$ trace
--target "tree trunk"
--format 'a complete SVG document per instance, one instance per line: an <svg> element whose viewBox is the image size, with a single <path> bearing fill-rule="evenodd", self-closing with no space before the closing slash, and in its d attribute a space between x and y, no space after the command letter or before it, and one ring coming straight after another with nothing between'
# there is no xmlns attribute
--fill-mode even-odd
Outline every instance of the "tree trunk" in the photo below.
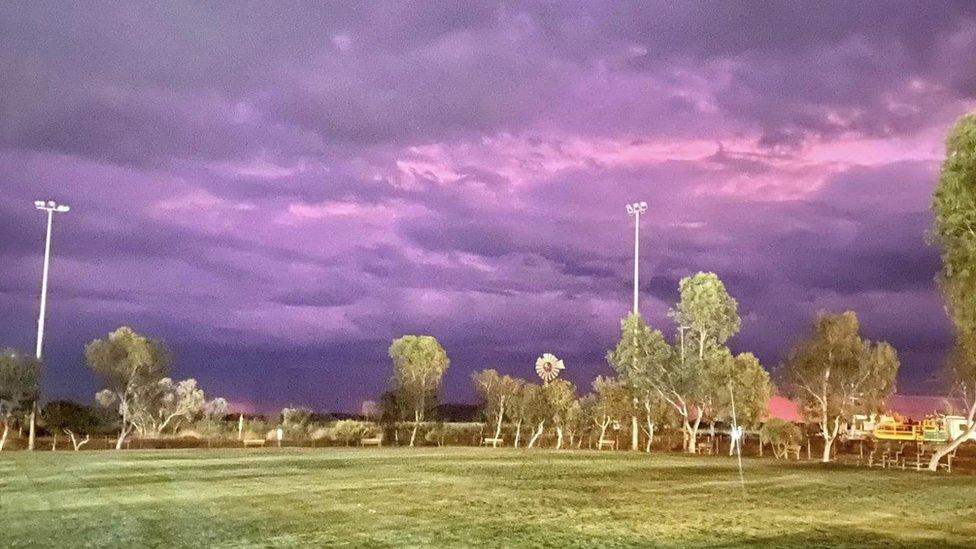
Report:
<svg viewBox="0 0 976 549"><path fill-rule="evenodd" d="M420 420L421 422L423 418L420 411L415 410L415 420L410 439L409 446L414 448L416 436L418 432Z"/></svg>
<svg viewBox="0 0 976 549"><path fill-rule="evenodd" d="M520 435L522 420L518 420L516 423L516 430L514 443L514 447L517 448L519 447L520 439Z"/></svg>
<svg viewBox="0 0 976 549"><path fill-rule="evenodd" d="M73 431L66 429L64 431L70 438L74 451L79 451L81 446L87 443L90 439L90 435L86 435L85 439L82 441L78 441L76 436Z"/></svg>
<svg viewBox="0 0 976 549"><path fill-rule="evenodd" d="M497 441L500 435L501 428L504 415L504 397L502 397L498 415L498 419L494 436L493 447L497 447Z"/></svg>
<svg viewBox="0 0 976 549"><path fill-rule="evenodd" d="M556 450L561 449L562 444L563 440L563 431L562 427L556 427L557 435L557 443Z"/></svg>
<svg viewBox="0 0 976 549"><path fill-rule="evenodd" d="M120 431L116 444L115 449L117 450L121 450L128 434L131 429L131 426L128 430L124 425Z"/></svg>
<svg viewBox="0 0 976 549"><path fill-rule="evenodd" d="M834 424L833 433L830 432L829 426L825 423L821 425L823 440L824 438L824 448L822 456L822 463L829 463L830 461L832 445L837 436L839 429L839 424L840 418L839 416L834 419ZM809 444L809 438L808 440L808 446Z"/></svg>
<svg viewBox="0 0 976 549"><path fill-rule="evenodd" d="M639 432L638 419L636 415L632 415L632 424L631 429L632 433L631 440L631 451L639 451Z"/></svg>
<svg viewBox="0 0 976 549"><path fill-rule="evenodd" d="M655 430L655 426L654 422L648 419L648 437L646 447L646 452L650 454L653 445Z"/></svg>
<svg viewBox="0 0 976 549"><path fill-rule="evenodd" d="M699 414L691 428L689 435L690 453L697 453L697 435L699 430L701 419L701 412L699 409Z"/></svg>
<svg viewBox="0 0 976 549"><path fill-rule="evenodd" d="M4 427L3 432L1 437L0 435L0 451L4 450L5 443L7 439L9 431L9 424L4 420Z"/></svg>
<svg viewBox="0 0 976 549"><path fill-rule="evenodd" d="M683 451L687 453L692 452L691 446L689 442L690 438L691 427L689 422L687 416L684 416L682 429L683 441Z"/></svg>
<svg viewBox="0 0 976 549"><path fill-rule="evenodd" d="M607 428L609 424L609 421L605 419L600 425L601 428L599 440L601 442L605 440L605 433Z"/></svg>
<svg viewBox="0 0 976 549"><path fill-rule="evenodd" d="M533 434L528 444L527 448L533 448L535 443L543 432L544 428L545 420L541 421L536 430Z"/></svg>
<svg viewBox="0 0 976 549"><path fill-rule="evenodd" d="M976 430L976 422L973 421L976 416L976 401L975 399L967 417L969 426L961 435L954 440L943 446L938 448L934 453L927 468L931 471L937 471L938 465L943 458L954 450L965 441L968 440L969 436ZM946 430L948 435L948 424L946 424Z"/></svg>
<svg viewBox="0 0 976 549"><path fill-rule="evenodd" d="M53 452L56 451L57 447L57 433L55 430L53 433L53 439L51 451Z"/></svg>
<svg viewBox="0 0 976 549"><path fill-rule="evenodd" d="M28 451L33 451L35 448L36 422L36 403L31 403L31 410L29 418L29 430L28 447Z"/></svg>

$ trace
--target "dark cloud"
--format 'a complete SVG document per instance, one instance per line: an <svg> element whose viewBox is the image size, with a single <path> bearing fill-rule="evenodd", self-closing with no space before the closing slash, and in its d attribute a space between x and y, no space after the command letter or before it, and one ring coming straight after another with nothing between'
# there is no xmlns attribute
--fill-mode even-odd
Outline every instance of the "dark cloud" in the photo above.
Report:
<svg viewBox="0 0 976 549"><path fill-rule="evenodd" d="M51 394L85 397L95 389L81 359L81 345L124 323L166 339L178 354L177 375L198 377L210 391L269 407L304 403L346 410L377 394L390 378L386 345L402 333L432 333L442 340L453 359L446 386L449 399L470 398L469 374L482 366L529 377L534 356L550 350L567 360L569 377L583 386L607 368L604 358L630 305L632 224L622 204L645 199L651 207L642 224L641 310L655 326L672 335L667 315L681 278L702 270L717 272L739 302L744 326L733 347L756 352L768 367L779 363L818 310L856 309L868 335L894 342L903 355L903 385L929 390L950 337L933 280L939 257L923 240L944 130L976 97L976 12L970 2L754 3L495 3L142 3L122 6L36 2L0 6L0 308L8 319L0 328L0 343L32 347L44 220L30 202L50 197L73 205L55 224L47 387Z"/></svg>

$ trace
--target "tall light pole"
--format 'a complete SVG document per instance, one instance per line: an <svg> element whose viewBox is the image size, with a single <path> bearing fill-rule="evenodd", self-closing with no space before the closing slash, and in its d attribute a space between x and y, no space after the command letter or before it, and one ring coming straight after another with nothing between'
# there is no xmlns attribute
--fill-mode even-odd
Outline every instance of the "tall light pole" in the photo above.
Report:
<svg viewBox="0 0 976 549"><path fill-rule="evenodd" d="M69 211L70 207L50 200L48 201L38 200L34 202L36 209L47 212L47 224L40 301L40 309L39 313L35 355L39 362L42 358L43 342L46 308L46 300L50 259L52 225L54 213L64 213ZM29 439L29 450L34 450L36 403L33 403L31 409Z"/></svg>
<svg viewBox="0 0 976 549"><path fill-rule="evenodd" d="M634 260L634 276L633 299L633 314L638 314L638 299L639 277L639 229L640 217L642 213L646 212L648 207L646 202L641 201L626 205L626 209L629 215L633 216L635 220Z"/></svg>
<svg viewBox="0 0 976 549"><path fill-rule="evenodd" d="M70 207L62 204L58 204L54 201L45 201L39 200L34 202L35 208L47 212L47 225L43 266L39 316L36 343L36 359L41 360L42 356L44 331L46 308L46 299L50 260L52 226L54 213L64 213L69 211Z"/></svg>

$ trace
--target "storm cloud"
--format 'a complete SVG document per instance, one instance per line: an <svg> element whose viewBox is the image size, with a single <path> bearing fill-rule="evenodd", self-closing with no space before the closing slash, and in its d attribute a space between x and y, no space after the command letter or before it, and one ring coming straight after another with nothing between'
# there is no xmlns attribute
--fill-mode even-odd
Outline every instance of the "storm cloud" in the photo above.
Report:
<svg viewBox="0 0 976 549"><path fill-rule="evenodd" d="M35 2L0 6L0 311L0 344L32 349L44 226L31 201L48 197L73 206L55 222L45 386L49 395L89 399L95 387L81 357L82 345L123 323L166 340L176 353L176 376L199 378L207 391L268 410L288 403L351 411L389 383L388 342L403 333L429 333L441 339L453 361L445 385L447 400L471 399L470 373L485 366L528 377L535 356L552 351L568 362L568 377L583 386L608 369L603 359L630 304L632 225L622 205L640 199L651 205L642 227L642 313L657 327L671 334L667 316L680 278L701 270L716 271L739 302L744 326L733 347L756 352L768 368L776 367L819 309L856 309L868 336L892 341L902 354L902 390L938 391L934 378L951 339L934 281L939 255L925 243L930 203L947 128L956 117L976 110L976 11L970 2L706 3L399 2L395 3L148 3L119 5Z"/></svg>

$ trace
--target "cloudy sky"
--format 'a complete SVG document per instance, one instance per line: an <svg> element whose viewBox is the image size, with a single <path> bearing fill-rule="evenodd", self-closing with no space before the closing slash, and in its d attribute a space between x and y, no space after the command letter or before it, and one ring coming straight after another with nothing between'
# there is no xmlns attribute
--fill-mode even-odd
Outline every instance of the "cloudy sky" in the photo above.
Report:
<svg viewBox="0 0 976 549"><path fill-rule="evenodd" d="M44 235L44 216L32 208L34 198L54 198L73 209L56 219L46 352L48 395L89 399L96 387L83 362L82 345L122 324L166 340L176 355L175 377L197 377L209 393L266 409L288 404L347 411L382 391L390 375L388 341L408 332L436 335L451 356L446 400L471 399L470 373L487 366L529 378L535 357L550 350L566 360L568 378L584 386L599 372L630 304L632 226L623 204L644 199L650 207L642 226L641 311L653 325L671 334L666 312L675 300L677 280L701 269L717 272L739 303L744 325L732 347L753 352L774 369L819 309L857 311L867 336L892 341L902 357L901 390L938 392L933 381L951 337L933 281L939 255L925 243L930 196L950 123L976 107L976 9L971 2L665 3L221 3L73 4L33 2L0 5L0 344L33 349Z"/></svg>

